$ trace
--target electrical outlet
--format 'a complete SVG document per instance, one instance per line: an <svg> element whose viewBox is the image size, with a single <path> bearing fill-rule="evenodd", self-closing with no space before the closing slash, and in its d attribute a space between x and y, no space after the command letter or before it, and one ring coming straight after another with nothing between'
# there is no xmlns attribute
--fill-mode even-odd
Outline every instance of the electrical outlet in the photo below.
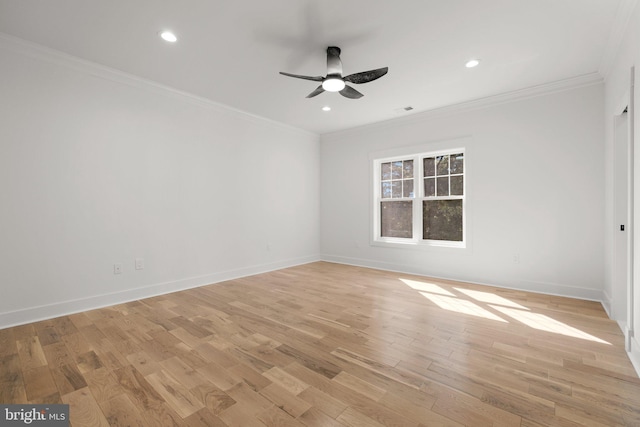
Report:
<svg viewBox="0 0 640 427"><path fill-rule="evenodd" d="M519 264L520 262L520 255L519 253L515 253L513 257L513 261L515 264Z"/></svg>
<svg viewBox="0 0 640 427"><path fill-rule="evenodd" d="M113 271L115 275L122 274L122 264L119 263L115 263L113 267Z"/></svg>
<svg viewBox="0 0 640 427"><path fill-rule="evenodd" d="M144 259L142 258L136 258L135 261L135 268L136 270L140 270L144 269Z"/></svg>

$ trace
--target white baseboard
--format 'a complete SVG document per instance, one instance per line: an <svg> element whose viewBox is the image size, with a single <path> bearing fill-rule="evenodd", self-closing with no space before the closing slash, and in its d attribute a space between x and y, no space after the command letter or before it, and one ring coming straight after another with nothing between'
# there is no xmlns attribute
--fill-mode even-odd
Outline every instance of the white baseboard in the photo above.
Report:
<svg viewBox="0 0 640 427"><path fill-rule="evenodd" d="M484 282L478 281L463 277L433 275L426 271L415 266L391 263L372 260L346 257L323 254L320 258L324 261L348 265L371 268L408 274L412 274L446 280L451 280L481 285L533 292L537 293L575 298L584 300L597 301L603 304L603 292L599 290L580 288L562 284L543 282L522 281L511 283L496 283L488 281Z"/></svg>
<svg viewBox="0 0 640 427"><path fill-rule="evenodd" d="M8 312L0 313L0 329L34 322L71 314L142 299L239 278L309 263L320 261L320 256L308 256L271 263L252 266L169 282L156 284L144 287L118 292L94 296L81 299L62 302Z"/></svg>

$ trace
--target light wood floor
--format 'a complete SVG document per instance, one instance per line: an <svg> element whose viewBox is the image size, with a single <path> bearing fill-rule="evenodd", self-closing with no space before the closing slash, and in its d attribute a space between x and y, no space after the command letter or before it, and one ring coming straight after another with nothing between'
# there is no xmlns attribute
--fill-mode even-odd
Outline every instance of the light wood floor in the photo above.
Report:
<svg viewBox="0 0 640 427"><path fill-rule="evenodd" d="M415 426L640 426L640 382L625 353L621 332L613 321L608 320L599 303L429 279L408 275L320 262L0 331L0 403L69 403L72 426Z"/></svg>

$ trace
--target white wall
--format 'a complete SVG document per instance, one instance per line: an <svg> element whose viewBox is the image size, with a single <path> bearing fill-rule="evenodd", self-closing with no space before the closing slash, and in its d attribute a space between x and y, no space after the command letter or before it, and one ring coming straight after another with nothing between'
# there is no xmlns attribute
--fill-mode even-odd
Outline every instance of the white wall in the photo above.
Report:
<svg viewBox="0 0 640 427"><path fill-rule="evenodd" d="M323 259L334 261L555 294L601 300L604 275L604 164L603 85L593 81L590 85L491 106L421 114L408 118L323 136L321 146L321 249ZM371 227L370 219L371 203L370 153L414 146L439 146L439 142L467 136L466 174L471 246L468 250L453 249L424 251L370 246Z"/></svg>
<svg viewBox="0 0 640 427"><path fill-rule="evenodd" d="M634 115L635 129L634 188L635 192L634 199L634 227L633 231L635 249L633 262L635 295L632 301L633 305L635 338L628 336L631 346L629 355L638 372L640 372L640 342L637 337L640 332L640 249L637 244L640 240L640 208L638 202L640 198L640 133L638 127L640 120L640 91L637 86L640 81L640 6L635 2L627 2L636 4L631 14L627 30L623 36L622 43L613 62L607 72L605 83L605 105L604 116L605 120L606 174L607 206L613 206L613 188L614 116L620 114L621 108L629 102L630 92L631 69L635 64L635 111ZM612 291L613 273L613 260L609 248L613 247L613 242L616 225L613 218L613 208L608 208L605 222L607 255L606 261L607 269L605 290L608 296L616 296ZM622 325L625 334L629 335L629 331L625 326L631 323L626 319L617 318L618 322ZM611 306L615 306L620 301L610 301ZM622 295L627 303L627 295Z"/></svg>
<svg viewBox="0 0 640 427"><path fill-rule="evenodd" d="M257 118L119 73L9 38L0 38L0 195L0 327L25 322L315 260L319 258L319 137ZM134 258L144 258L145 270L134 270ZM122 262L123 274L114 276L113 264Z"/></svg>

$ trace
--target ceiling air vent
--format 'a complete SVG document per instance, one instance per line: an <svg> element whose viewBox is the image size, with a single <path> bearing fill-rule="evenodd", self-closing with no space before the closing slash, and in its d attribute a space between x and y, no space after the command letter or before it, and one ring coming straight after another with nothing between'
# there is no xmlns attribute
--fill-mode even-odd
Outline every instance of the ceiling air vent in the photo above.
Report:
<svg viewBox="0 0 640 427"><path fill-rule="evenodd" d="M411 111L414 109L412 106L407 106L405 107L394 109L394 113L395 112L399 114Z"/></svg>

